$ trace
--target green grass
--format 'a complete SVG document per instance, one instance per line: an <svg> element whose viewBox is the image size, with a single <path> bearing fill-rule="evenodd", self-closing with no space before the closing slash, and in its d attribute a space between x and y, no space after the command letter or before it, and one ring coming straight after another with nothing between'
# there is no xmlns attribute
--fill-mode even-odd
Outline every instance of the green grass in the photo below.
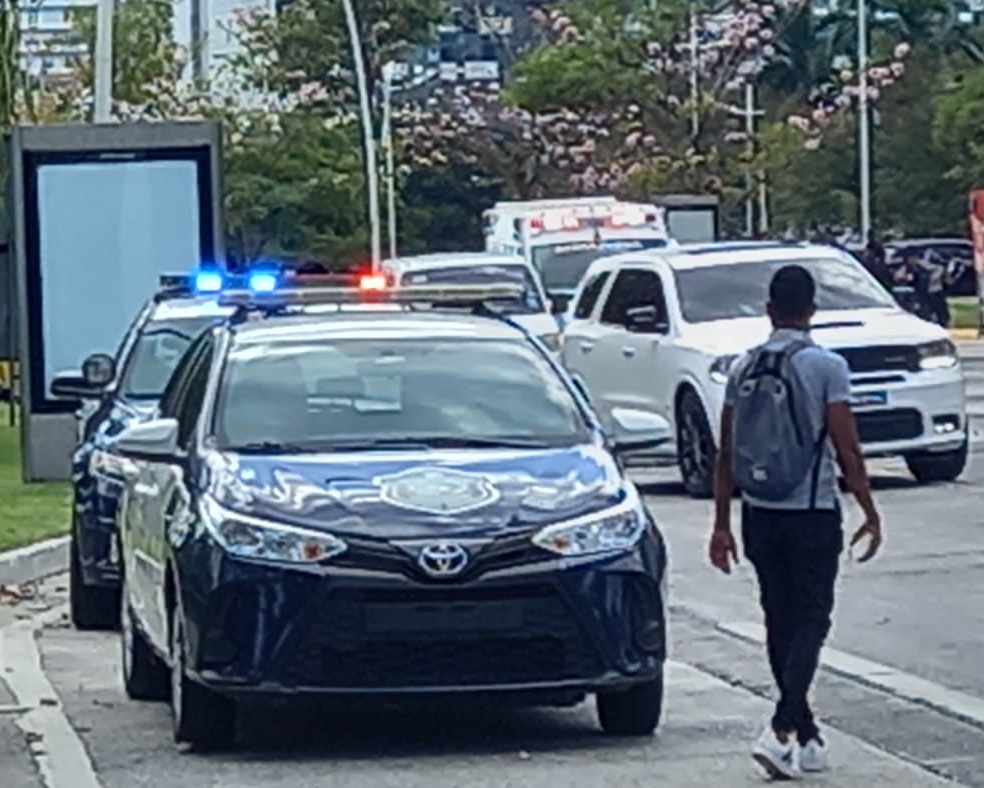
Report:
<svg viewBox="0 0 984 788"><path fill-rule="evenodd" d="M979 319L978 308L978 298L971 296L953 297L948 299L951 315L951 327L957 329L977 329Z"/></svg>
<svg viewBox="0 0 984 788"><path fill-rule="evenodd" d="M0 409L0 551L22 546L36 541L67 533L70 517L70 485L58 482L25 484L22 480L20 449L20 427L10 427L9 406L3 405Z"/></svg>

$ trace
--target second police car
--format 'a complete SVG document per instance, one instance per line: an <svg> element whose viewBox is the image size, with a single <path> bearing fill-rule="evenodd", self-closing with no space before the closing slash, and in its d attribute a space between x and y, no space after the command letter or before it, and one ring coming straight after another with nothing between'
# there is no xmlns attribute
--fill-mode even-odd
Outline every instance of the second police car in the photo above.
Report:
<svg viewBox="0 0 984 788"><path fill-rule="evenodd" d="M666 440L666 422L657 416L627 409L616 411L610 438L542 342L487 306L520 291L503 286L401 287L375 293L369 303L351 290L229 294L220 302L238 306L234 317L195 340L168 382L157 418L131 426L116 438L115 449L133 463L121 512L123 673L130 697L171 699L175 738L201 748L230 744L235 732L239 699L283 695L481 693L537 704L571 704L595 692L601 727L613 735L651 734L660 719L666 646L666 553L660 533L618 460L620 452Z"/></svg>
<svg viewBox="0 0 984 788"><path fill-rule="evenodd" d="M130 424L152 415L171 372L188 345L201 330L231 314L231 309L217 306L214 292L220 283L213 274L203 273L196 289L184 277L162 277L161 290L143 307L124 336L115 356L96 352L85 360L80 371L64 372L56 376L51 387L54 396L81 401L78 413L78 444L72 462L73 503L70 536L70 616L76 627L84 629L114 628L119 618L119 576L115 534L116 513L122 485L123 461L110 450L110 439Z"/></svg>

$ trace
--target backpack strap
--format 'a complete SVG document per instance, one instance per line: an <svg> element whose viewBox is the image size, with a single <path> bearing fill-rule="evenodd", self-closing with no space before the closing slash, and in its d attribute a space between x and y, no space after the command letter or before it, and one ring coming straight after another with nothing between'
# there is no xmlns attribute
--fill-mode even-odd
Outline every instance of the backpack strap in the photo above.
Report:
<svg viewBox="0 0 984 788"><path fill-rule="evenodd" d="M811 477L811 482L810 501L809 508L811 511L816 510L820 472L822 464L824 444L827 436L827 428L825 423L820 432L817 441L814 447L815 457Z"/></svg>

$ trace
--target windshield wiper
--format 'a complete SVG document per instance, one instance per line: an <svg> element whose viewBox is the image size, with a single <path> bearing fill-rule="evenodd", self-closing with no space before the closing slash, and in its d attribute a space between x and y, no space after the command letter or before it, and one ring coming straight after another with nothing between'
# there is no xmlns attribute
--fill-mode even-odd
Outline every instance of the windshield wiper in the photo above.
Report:
<svg viewBox="0 0 984 788"><path fill-rule="evenodd" d="M343 442L326 443L324 447L332 451L383 451L392 449L407 450L424 450L438 448L548 448L548 444L541 441L521 439L499 439L475 437L430 436Z"/></svg>
<svg viewBox="0 0 984 788"><path fill-rule="evenodd" d="M297 444L285 443L274 441L257 441L242 444L223 447L222 451L244 454L282 454L305 453L310 452L311 449Z"/></svg>

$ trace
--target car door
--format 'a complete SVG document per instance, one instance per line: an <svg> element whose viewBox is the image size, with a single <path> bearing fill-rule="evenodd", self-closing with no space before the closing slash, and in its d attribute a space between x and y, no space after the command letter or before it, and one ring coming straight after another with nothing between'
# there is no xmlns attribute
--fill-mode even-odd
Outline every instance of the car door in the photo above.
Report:
<svg viewBox="0 0 984 788"><path fill-rule="evenodd" d="M165 565L160 536L164 521L162 491L162 480L169 477L169 464L150 460L134 461L135 471L127 483L120 537L124 542L125 569L131 594L131 605L153 641L161 647L166 647L166 621L163 610L163 596ZM162 396L160 411L161 418L178 418L199 362L211 337L206 333L192 344L177 366Z"/></svg>
<svg viewBox="0 0 984 788"><path fill-rule="evenodd" d="M617 273L603 305L598 319L599 333L594 351L598 359L594 379L591 384L596 390L599 406L609 428L611 409L618 406L639 408L666 415L666 404L659 401L658 370L665 332L636 333L628 328L628 312L637 307L655 307L665 323L667 311L660 276L648 264L627 262Z"/></svg>
<svg viewBox="0 0 984 788"><path fill-rule="evenodd" d="M596 376L594 367L597 357L594 351L598 339L597 308L612 274L610 270L603 270L589 274L568 314L564 330L561 356L563 364L575 380L586 389L585 393L592 397L591 382Z"/></svg>

